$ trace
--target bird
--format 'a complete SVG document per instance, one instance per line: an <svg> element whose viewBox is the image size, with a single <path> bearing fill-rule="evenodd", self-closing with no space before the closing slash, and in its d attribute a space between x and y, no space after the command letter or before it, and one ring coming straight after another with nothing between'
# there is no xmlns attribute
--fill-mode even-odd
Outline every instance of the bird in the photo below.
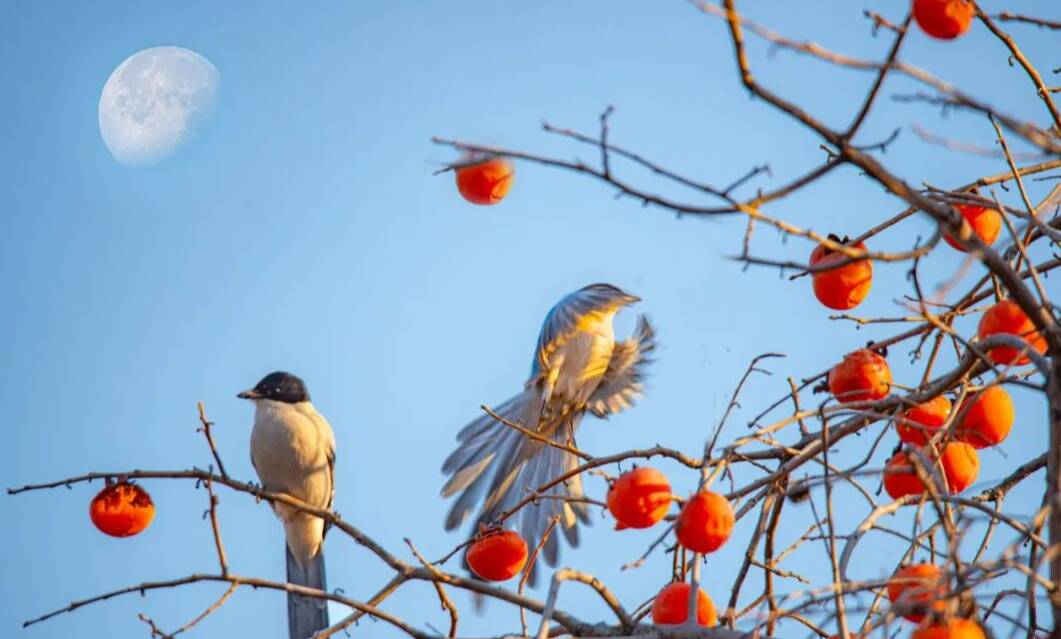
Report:
<svg viewBox="0 0 1061 639"><path fill-rule="evenodd" d="M522 391L493 410L498 416L561 445L573 445L575 431L586 411L601 419L629 408L642 393L645 368L655 347L655 330L646 316L639 315L633 335L616 343L612 321L619 310L641 300L613 285L600 283L588 285L562 298L548 313L540 330L531 371ZM442 473L449 476L440 493L445 499L460 494L450 507L444 526L447 531L459 528L481 501L475 530L496 526L498 517L545 483L576 468L580 460L573 453L531 438L486 413L465 426L457 435L458 446L443 463ZM547 498L533 501L510 518L530 547L536 547L553 517L558 517L560 528L571 547L579 545L578 522L589 524L589 512L583 498L581 478L576 475L543 492ZM558 535L550 535L541 551L548 565L555 566L559 556Z"/></svg>
<svg viewBox="0 0 1061 639"><path fill-rule="evenodd" d="M251 400L256 407L250 441L251 460L264 490L288 495L314 507L331 510L334 494L335 439L333 431L327 420L313 406L306 386L302 379L290 373L279 371L266 375L252 389L237 393L239 398ZM326 591L323 545L326 528L324 519L274 501L272 507L284 527L287 577L289 583ZM290 639L304 639L329 626L327 609L325 600L305 597L289 592L287 600Z"/></svg>

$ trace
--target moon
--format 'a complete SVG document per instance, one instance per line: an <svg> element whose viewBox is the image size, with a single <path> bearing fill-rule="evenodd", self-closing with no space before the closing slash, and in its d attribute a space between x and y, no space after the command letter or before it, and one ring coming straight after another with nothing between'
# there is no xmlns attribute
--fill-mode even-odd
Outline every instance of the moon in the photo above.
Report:
<svg viewBox="0 0 1061 639"><path fill-rule="evenodd" d="M220 72L207 59L188 49L170 46L143 49L125 59L110 75L101 93L98 110L100 132L109 151L118 162L131 166L154 164L168 157L194 136L212 114L216 105L220 82Z"/></svg>

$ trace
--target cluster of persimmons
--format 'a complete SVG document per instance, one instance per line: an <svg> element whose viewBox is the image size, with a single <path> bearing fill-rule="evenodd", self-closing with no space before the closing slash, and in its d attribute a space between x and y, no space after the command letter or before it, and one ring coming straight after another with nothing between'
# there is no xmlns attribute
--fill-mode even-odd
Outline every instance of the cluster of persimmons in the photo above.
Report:
<svg viewBox="0 0 1061 639"><path fill-rule="evenodd" d="M1014 422L1013 401L1001 386L989 386L967 397L956 409L945 395L939 395L906 410L895 421L898 439L923 451L924 465L929 472L918 472L910 451L900 451L889 461L884 477L884 487L893 499L928 491L923 481L938 459L946 484L939 487L951 493L960 493L976 480L979 468L977 450L998 445L1007 437ZM865 259L851 261L845 256L822 245L813 250L811 266L849 261L834 269L815 272L812 277L815 295L827 308L852 309L868 296L872 281L872 263ZM890 392L892 377L886 358L870 349L860 349L848 354L828 374L828 388L840 402L872 402L885 398ZM1001 300L986 310L980 318L977 334L980 341L995 335L1009 335L1023 338L1036 352L1045 353L1045 339L1020 307L1012 300ZM1001 223L999 211L973 206L958 206L965 223L986 244L994 243ZM1028 354L1010 346L995 346L984 353L993 363L1001 365L1024 365L1030 361ZM960 250L965 250L948 236L948 242ZM864 249L861 242L853 247Z"/></svg>
<svg viewBox="0 0 1061 639"><path fill-rule="evenodd" d="M980 468L977 450L998 445L1008 436L1016 417L1011 397L1000 385L990 385L966 397L956 408L945 394L933 397L902 412L894 421L899 440L911 447L897 452L887 464L883 474L884 489L893 499L935 491L958 494L974 483ZM943 624L925 620L925 610L942 611L948 590L945 573L931 562L901 566L888 583L887 594L898 614L920 625L910 639L983 639L983 630L973 621L956 617ZM873 402L889 395L892 378L886 358L871 350L861 349L851 353L829 371L828 384L831 393L841 402ZM832 270L814 274L814 291L821 302L832 308L854 308L868 293L873 275L869 261L856 261ZM1010 335L1022 337L1036 352L1045 352L1046 342L1016 302L1003 299L985 311L979 321L978 336L981 340L994 335ZM996 239L1001 220L999 212L978 207L958 207L967 224L988 245ZM1022 365L1030 362L1026 353L1008 346L996 346L984 353L992 362L1002 365ZM836 254L820 246L815 251L819 264ZM948 243L962 250L948 236Z"/></svg>
<svg viewBox="0 0 1061 639"><path fill-rule="evenodd" d="M931 492L958 494L975 482L980 468L977 450L999 445L1008 435L1016 418L1011 397L1002 386L990 385L964 398L957 407L943 394L911 407L896 416L895 427L899 440L910 447L897 452L887 464L882 477L885 491L894 499ZM986 635L974 621L955 617L944 624L925 619L926 610L942 612L948 589L945 573L931 562L901 566L888 583L887 594L898 614L920 625L912 635L912 639L981 639ZM840 402L872 402L885 398L890 392L892 377L886 358L867 348L848 353L828 374L828 388ZM815 295L826 307L851 310L867 297L872 283L872 266L869 260L855 260L832 270L815 272L812 278ZM977 332L980 341L996 334L1022 337L1039 354L1046 351L1046 342L1020 307L1012 300L1001 300L982 313ZM970 232L986 244L995 242L1001 226L1001 214L995 210L974 206L956 206ZM1028 364L1028 354L1010 346L995 346L984 353L993 363L1006 366ZM848 258L821 245L812 254L811 265L837 263ZM959 251L965 249L947 234L945 240ZM860 242L851 247L865 250Z"/></svg>

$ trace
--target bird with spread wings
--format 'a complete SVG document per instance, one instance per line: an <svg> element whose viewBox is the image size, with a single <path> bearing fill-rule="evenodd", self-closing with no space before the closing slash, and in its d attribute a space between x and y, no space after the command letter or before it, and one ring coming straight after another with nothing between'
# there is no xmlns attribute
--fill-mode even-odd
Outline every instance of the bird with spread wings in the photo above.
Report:
<svg viewBox="0 0 1061 639"><path fill-rule="evenodd" d="M654 329L642 314L631 337L616 343L612 318L622 308L640 300L609 284L592 284L565 296L549 311L542 326L530 375L523 391L494 409L500 417L561 444L573 444L575 430L586 411L601 419L629 408L642 391L645 365L655 345ZM449 477L442 489L443 498L459 494L444 523L447 531L459 527L481 501L475 529L496 524L499 516L546 483L575 468L579 462L577 455L531 438L486 414L466 425L457 435L458 445L441 467ZM559 516L559 528L570 545L578 546L578 523L589 523L589 512L583 498L581 477L577 475L540 493L547 498L531 502L510 519L531 547L535 547L553 517ZM558 536L553 534L542 549L547 564L555 566L559 555Z"/></svg>

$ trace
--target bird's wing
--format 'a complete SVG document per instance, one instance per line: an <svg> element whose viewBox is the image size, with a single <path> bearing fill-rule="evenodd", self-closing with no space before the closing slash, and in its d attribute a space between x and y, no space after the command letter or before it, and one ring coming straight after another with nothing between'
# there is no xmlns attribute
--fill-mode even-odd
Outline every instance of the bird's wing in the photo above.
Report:
<svg viewBox="0 0 1061 639"><path fill-rule="evenodd" d="M288 485L282 485L277 487L317 507L330 509L333 501L334 493L335 438L333 430L327 420L309 402L291 405L284 418L289 421L291 430L302 434L297 440L299 446L303 447L299 455L308 464L313 460L312 465L302 466L296 475L290 475L285 478Z"/></svg>
<svg viewBox="0 0 1061 639"><path fill-rule="evenodd" d="M326 461L326 500L322 506L327 510L332 510L335 492L334 470L336 457L334 432L327 420L312 406L305 406L305 413L310 419L317 430L320 444L323 448L322 452ZM323 533L326 534L332 525L330 521L325 521Z"/></svg>
<svg viewBox="0 0 1061 639"><path fill-rule="evenodd" d="M318 415L323 423L323 428L325 432L326 456L328 464L328 480L330 485L330 489L326 507L329 511L332 509L334 499L335 489L334 473L336 457L336 444L333 430L324 418Z"/></svg>
<svg viewBox="0 0 1061 639"><path fill-rule="evenodd" d="M324 448L324 453L327 463L327 471L328 493L325 508L331 510L335 492L334 471L336 456L336 444L333 430L327 420L314 409L310 415L319 431L321 444Z"/></svg>
<svg viewBox="0 0 1061 639"><path fill-rule="evenodd" d="M599 311L612 307L629 297L615 289L611 290L587 287L567 295L554 305L545 318L539 335L530 383L537 381L545 372L549 365L552 354L580 329L580 322L594 311Z"/></svg>
<svg viewBox="0 0 1061 639"><path fill-rule="evenodd" d="M333 446L327 453L329 483L331 488L329 492L326 509L331 510L334 502L335 486L334 476L335 460L335 451Z"/></svg>
<svg viewBox="0 0 1061 639"><path fill-rule="evenodd" d="M641 314L636 328L630 339L616 343L610 360L601 381L588 400L586 408L596 416L602 418L619 412L631 406L636 398L641 394L646 365L650 362L649 355L655 348L655 330L647 318Z"/></svg>

